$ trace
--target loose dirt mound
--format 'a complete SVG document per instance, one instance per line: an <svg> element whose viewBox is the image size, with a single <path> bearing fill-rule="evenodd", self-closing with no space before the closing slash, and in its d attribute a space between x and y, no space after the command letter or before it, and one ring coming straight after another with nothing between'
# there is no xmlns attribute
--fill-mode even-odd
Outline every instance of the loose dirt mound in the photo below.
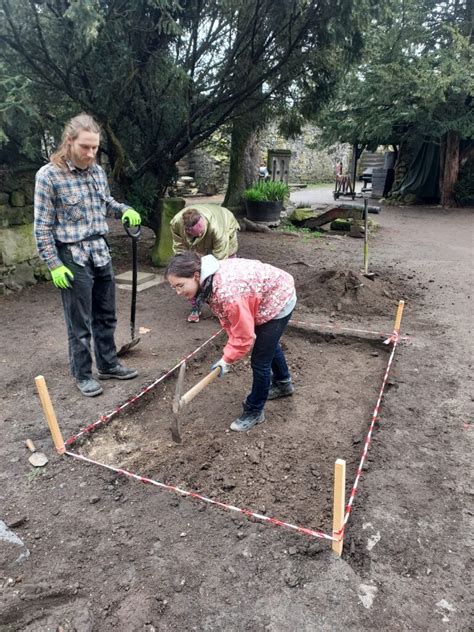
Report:
<svg viewBox="0 0 474 632"><path fill-rule="evenodd" d="M386 315L391 313L399 298L387 282L376 277L371 280L359 273L349 270L340 270L334 269L314 274L306 278L303 282L299 283L297 289L299 302L312 310L330 309L344 312L349 314L362 316L373 315Z"/></svg>

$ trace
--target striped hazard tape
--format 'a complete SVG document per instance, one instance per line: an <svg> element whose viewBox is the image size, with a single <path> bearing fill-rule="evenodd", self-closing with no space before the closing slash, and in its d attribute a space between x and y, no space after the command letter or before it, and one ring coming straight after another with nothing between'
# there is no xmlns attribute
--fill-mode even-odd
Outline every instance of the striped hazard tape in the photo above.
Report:
<svg viewBox="0 0 474 632"><path fill-rule="evenodd" d="M196 492L188 491L172 485L167 484L135 474L121 468L117 468L93 460L77 453L66 451L65 454L74 458L96 465L103 467L118 474L131 478L146 484L150 484L174 493L201 501L221 508L227 510L239 513L249 518L253 518L259 521L276 526L282 527L299 532L299 533L318 538L336 541L340 538L339 533L334 537L323 532L305 527L296 525L274 518L216 500L211 499Z"/></svg>
<svg viewBox="0 0 474 632"><path fill-rule="evenodd" d="M67 446L71 445L82 436L90 432L102 424L109 421L149 392L177 369L185 362L195 355L221 333L224 331L221 329L216 332L208 339L193 351L180 360L178 363L164 374L149 385L145 387L137 394L131 397L122 404L111 411L100 416L98 420L92 423L67 440L64 445Z"/></svg>

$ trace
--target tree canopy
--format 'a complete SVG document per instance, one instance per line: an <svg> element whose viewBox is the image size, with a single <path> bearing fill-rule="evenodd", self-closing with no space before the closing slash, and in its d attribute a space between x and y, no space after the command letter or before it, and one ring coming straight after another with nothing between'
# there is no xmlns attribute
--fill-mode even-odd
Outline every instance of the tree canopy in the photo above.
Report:
<svg viewBox="0 0 474 632"><path fill-rule="evenodd" d="M378 145L397 144L408 138L425 138L438 140L449 131L457 132L462 138L471 138L474 132L474 77L471 71L474 65L473 38L473 4L471 0L388 0L379 15L368 22L362 63L354 67L340 84L336 96L330 103L319 120L328 141L340 140L345 142L360 143L375 149Z"/></svg>
<svg viewBox="0 0 474 632"><path fill-rule="evenodd" d="M331 44L336 42L339 50L353 46L356 29L345 29L352 12L352 0L182 0L69 0L0 0L0 60L8 70L8 78L24 91L25 102L33 105L27 117L21 118L27 132L37 132L47 139L58 134L66 116L83 109L94 115L104 128L106 149L115 180L122 184L130 201L145 209L152 209L173 176L175 163L224 124L276 98L286 98L291 87L310 83L322 94L331 80L330 71L338 56L331 54ZM16 106L11 103L13 88L3 83L10 106L4 110L2 123L8 134L17 137L20 131L9 114Z"/></svg>

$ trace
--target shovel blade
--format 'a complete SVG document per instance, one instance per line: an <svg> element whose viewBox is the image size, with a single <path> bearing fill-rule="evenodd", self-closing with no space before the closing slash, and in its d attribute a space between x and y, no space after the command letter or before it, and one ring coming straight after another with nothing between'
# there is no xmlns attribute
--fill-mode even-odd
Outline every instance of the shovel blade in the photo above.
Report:
<svg viewBox="0 0 474 632"><path fill-rule="evenodd" d="M121 357L122 356L126 354L140 342L140 337L132 339L129 343L127 343L120 348L117 353L117 356Z"/></svg>
<svg viewBox="0 0 474 632"><path fill-rule="evenodd" d="M170 429L173 441L180 444L182 441L180 433L179 416L181 409L181 395L183 388L186 368L186 364L184 361L180 367L174 396L172 405L173 417Z"/></svg>
<svg viewBox="0 0 474 632"><path fill-rule="evenodd" d="M182 443L182 439L180 434L179 421L178 415L176 414L173 419L170 427L172 439L175 443L180 444Z"/></svg>

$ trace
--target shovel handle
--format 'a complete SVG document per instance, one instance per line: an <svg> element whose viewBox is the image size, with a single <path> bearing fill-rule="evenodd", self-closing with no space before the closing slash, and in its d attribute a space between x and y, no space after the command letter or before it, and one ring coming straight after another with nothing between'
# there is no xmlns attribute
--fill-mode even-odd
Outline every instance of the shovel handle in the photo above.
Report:
<svg viewBox="0 0 474 632"><path fill-rule="evenodd" d="M27 439L25 442L27 448L33 453L35 453L36 452L36 448L32 440L31 439Z"/></svg>
<svg viewBox="0 0 474 632"><path fill-rule="evenodd" d="M215 368L206 376L201 380L194 386L183 395L180 400L180 406L183 406L189 403L209 384L220 374L221 368L220 366Z"/></svg>

